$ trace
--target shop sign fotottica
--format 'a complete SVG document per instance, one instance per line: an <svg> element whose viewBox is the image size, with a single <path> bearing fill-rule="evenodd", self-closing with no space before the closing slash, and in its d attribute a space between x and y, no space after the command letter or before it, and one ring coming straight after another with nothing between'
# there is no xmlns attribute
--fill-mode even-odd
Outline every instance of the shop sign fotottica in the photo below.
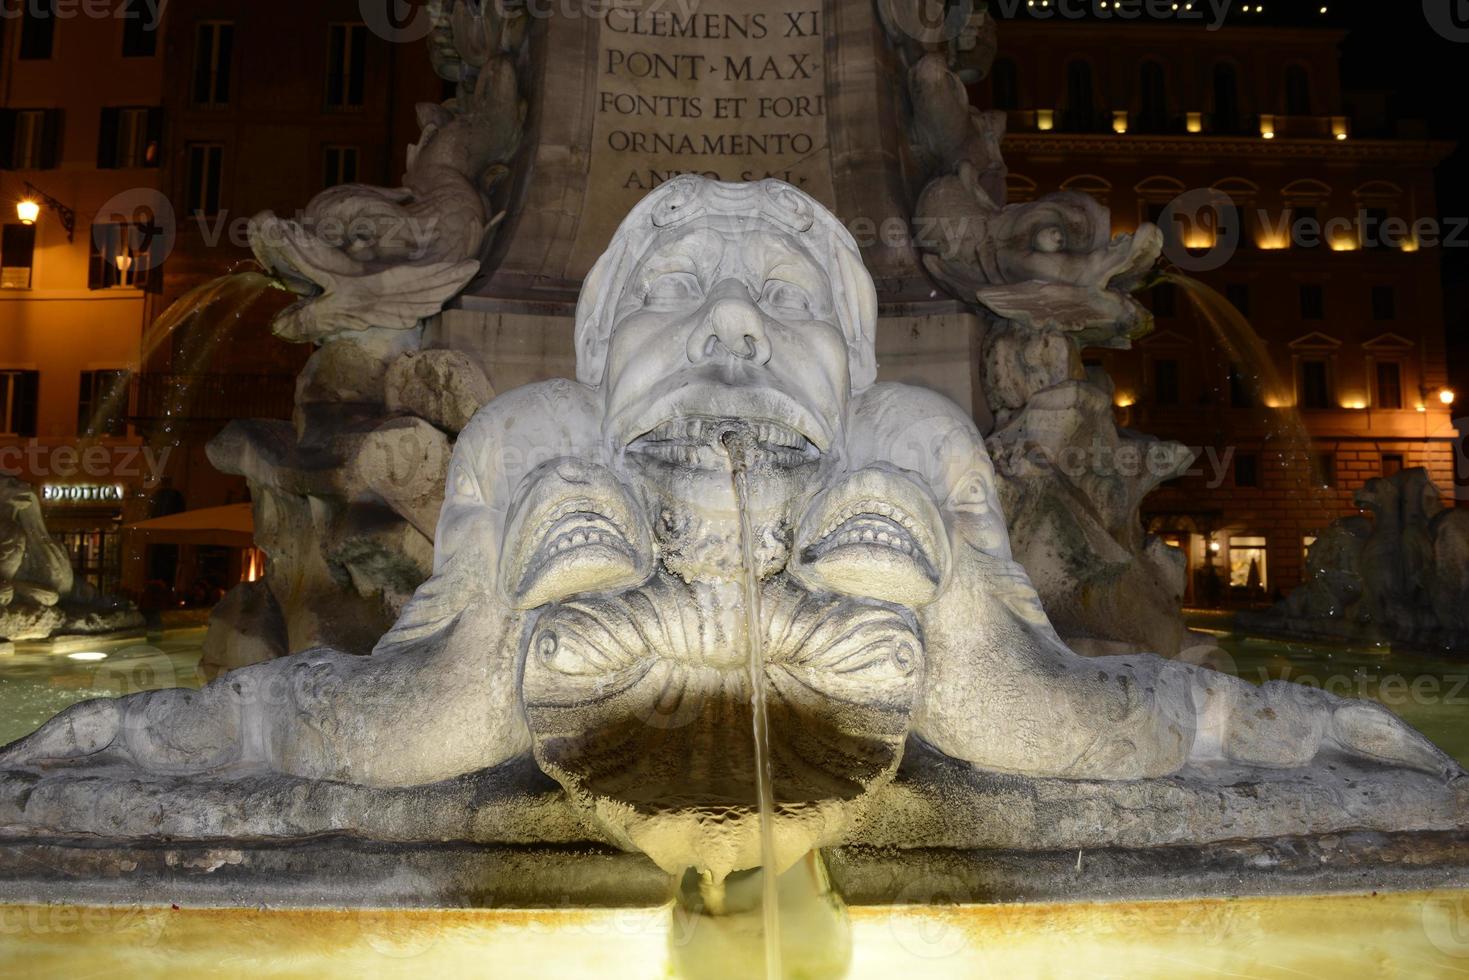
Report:
<svg viewBox="0 0 1469 980"><path fill-rule="evenodd" d="M120 484L43 484L41 490L42 502L49 504L76 505L87 504L122 504L124 497L124 487Z"/></svg>

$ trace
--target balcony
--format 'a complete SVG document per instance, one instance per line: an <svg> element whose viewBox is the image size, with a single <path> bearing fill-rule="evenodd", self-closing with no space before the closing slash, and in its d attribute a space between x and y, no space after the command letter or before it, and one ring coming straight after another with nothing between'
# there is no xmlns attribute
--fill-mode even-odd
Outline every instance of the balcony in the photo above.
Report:
<svg viewBox="0 0 1469 980"><path fill-rule="evenodd" d="M293 406L295 378L291 375L202 373L196 374L147 373L135 376L133 398L134 411L131 420L139 426L168 419L189 423L214 423L243 418L290 419Z"/></svg>

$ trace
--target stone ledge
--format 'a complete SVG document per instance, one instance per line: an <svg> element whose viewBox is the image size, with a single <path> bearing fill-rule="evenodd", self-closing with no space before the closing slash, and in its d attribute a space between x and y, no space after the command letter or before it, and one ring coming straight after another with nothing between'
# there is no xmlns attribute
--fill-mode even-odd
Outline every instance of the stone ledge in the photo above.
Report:
<svg viewBox="0 0 1469 980"><path fill-rule="evenodd" d="M1038 779L981 771L937 754L914 739L893 782L875 791L844 842L877 847L1028 851L1154 847L1353 832L1453 831L1469 827L1469 788L1421 773L1327 755L1307 770L1274 770L1214 766L1156 779L1128 781ZM492 769L425 786L386 789L257 773L184 778L101 768L0 772L0 841L51 837L98 841L208 841L232 848L235 841L298 840L341 834L386 844L458 842L518 846L608 846L611 839L579 818L559 786L524 757Z"/></svg>
<svg viewBox="0 0 1469 980"><path fill-rule="evenodd" d="M290 842L241 842L225 847L209 843L108 843L38 839L0 844L0 902L21 904L174 905L193 907L504 908L651 907L671 898L670 880L645 857L598 847L518 847L465 844L387 844L340 836ZM839 847L826 852L834 883L849 905L1102 901L1379 892L1469 887L1469 836L1461 832L1359 833L1139 849L1117 848L1076 851L997 851Z"/></svg>

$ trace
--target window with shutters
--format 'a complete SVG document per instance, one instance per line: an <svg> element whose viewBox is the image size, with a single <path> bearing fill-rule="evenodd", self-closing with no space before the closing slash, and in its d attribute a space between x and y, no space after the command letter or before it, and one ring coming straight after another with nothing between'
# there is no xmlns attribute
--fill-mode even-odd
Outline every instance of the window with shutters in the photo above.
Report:
<svg viewBox="0 0 1469 980"><path fill-rule="evenodd" d="M1301 407L1307 409L1328 409L1334 407L1328 365L1325 360L1303 360L1300 364L1299 387L1299 399Z"/></svg>
<svg viewBox="0 0 1469 980"><path fill-rule="evenodd" d="M53 56L56 16L53 0L31 0L23 6L24 15L21 24L18 56L20 60L47 60ZM7 4L7 16L14 16L9 12L12 8Z"/></svg>
<svg viewBox="0 0 1469 980"><path fill-rule="evenodd" d="M1251 378L1245 375L1240 366L1231 364L1229 368L1228 377L1229 403L1232 408L1251 408L1256 407L1256 384Z"/></svg>
<svg viewBox="0 0 1469 980"><path fill-rule="evenodd" d="M193 85L193 102L201 106L225 106L231 100L234 23L210 21L198 24L196 31L195 65Z"/></svg>
<svg viewBox="0 0 1469 980"><path fill-rule="evenodd" d="M358 147L344 146L326 146L324 150L324 164L323 187L331 187L356 182L358 178L359 152Z"/></svg>
<svg viewBox="0 0 1469 980"><path fill-rule="evenodd" d="M1322 286L1318 284L1304 284L1299 287L1299 299L1301 318L1308 320L1320 320L1324 318L1324 291Z"/></svg>
<svg viewBox="0 0 1469 980"><path fill-rule="evenodd" d="M89 288L94 290L118 287L144 288L149 285L153 267L152 246L155 240L152 229L148 224L129 222L110 222L92 224L90 239Z"/></svg>
<svg viewBox="0 0 1469 980"><path fill-rule="evenodd" d="M102 110L99 136L98 169L158 168L161 160L162 111L159 107L123 107L107 107Z"/></svg>
<svg viewBox="0 0 1469 980"><path fill-rule="evenodd" d="M130 372L124 369L81 371L77 412L77 435L82 436L109 436L119 437L127 435L127 418Z"/></svg>
<svg viewBox="0 0 1469 980"><path fill-rule="evenodd" d="M124 18L123 47L122 56L128 58L155 56L157 48L157 37L162 8L158 8L157 14L150 10L147 0L125 0L120 16Z"/></svg>
<svg viewBox="0 0 1469 980"><path fill-rule="evenodd" d="M0 237L0 289L31 289L36 237L36 227L18 224L6 224Z"/></svg>
<svg viewBox="0 0 1469 980"><path fill-rule="evenodd" d="M57 166L62 114L60 109L27 109L0 110L0 169L25 170L53 169Z"/></svg>
<svg viewBox="0 0 1469 980"><path fill-rule="evenodd" d="M1175 405L1179 403L1180 397L1179 374L1179 362L1174 359L1158 359L1153 362L1153 402L1158 405Z"/></svg>
<svg viewBox="0 0 1469 980"><path fill-rule="evenodd" d="M367 29L362 23L329 24L326 106L333 108L361 107L364 100Z"/></svg>
<svg viewBox="0 0 1469 980"><path fill-rule="evenodd" d="M12 436L33 437L38 433L36 429L39 386L39 372L34 370L16 370L0 368L0 436Z"/></svg>
<svg viewBox="0 0 1469 980"><path fill-rule="evenodd" d="M223 146L219 144L196 143L188 146L189 167L188 171L187 202L189 214L213 215L218 213L220 207L222 176Z"/></svg>
<svg viewBox="0 0 1469 980"><path fill-rule="evenodd" d="M1371 290L1371 303L1373 320L1392 320L1396 318L1396 294L1393 286L1373 286Z"/></svg>
<svg viewBox="0 0 1469 980"><path fill-rule="evenodd" d="M992 104L996 110L1013 110L1019 107L1019 89L1017 68L1015 63L1011 58L1002 57L996 59L992 65L991 77Z"/></svg>
<svg viewBox="0 0 1469 980"><path fill-rule="evenodd" d="M1259 456L1253 453L1240 453L1235 456L1234 467L1234 486L1242 488L1256 488L1260 486L1259 467Z"/></svg>
<svg viewBox="0 0 1469 980"><path fill-rule="evenodd" d="M1242 316L1249 317L1251 310L1250 289L1248 284L1240 283L1228 283L1225 288L1225 293L1228 300Z"/></svg>
<svg viewBox="0 0 1469 980"><path fill-rule="evenodd" d="M1399 409L1403 408L1401 367L1399 363L1379 361L1375 367L1377 390L1376 407L1383 409Z"/></svg>

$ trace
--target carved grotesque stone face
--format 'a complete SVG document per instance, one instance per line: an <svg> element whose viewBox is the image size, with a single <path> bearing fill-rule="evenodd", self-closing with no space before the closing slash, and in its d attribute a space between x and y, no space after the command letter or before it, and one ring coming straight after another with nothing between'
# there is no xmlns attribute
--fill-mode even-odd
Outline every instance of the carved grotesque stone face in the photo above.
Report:
<svg viewBox="0 0 1469 980"><path fill-rule="evenodd" d="M654 232L625 264L609 313L601 396L606 466L551 466L511 510L505 576L522 608L540 608L526 636L523 696L536 758L589 817L672 872L694 865L719 876L761 863L739 500L723 436L735 429L748 436L746 494L761 600L762 683L768 700L779 864L788 866L814 847L840 839L870 789L891 776L901 758L922 665L922 640L906 601L932 595L943 533L930 500L908 501L916 485L887 473L845 473L846 430L853 396L852 328L832 279L842 273L820 241L760 214L722 213L711 207L698 218Z"/></svg>

